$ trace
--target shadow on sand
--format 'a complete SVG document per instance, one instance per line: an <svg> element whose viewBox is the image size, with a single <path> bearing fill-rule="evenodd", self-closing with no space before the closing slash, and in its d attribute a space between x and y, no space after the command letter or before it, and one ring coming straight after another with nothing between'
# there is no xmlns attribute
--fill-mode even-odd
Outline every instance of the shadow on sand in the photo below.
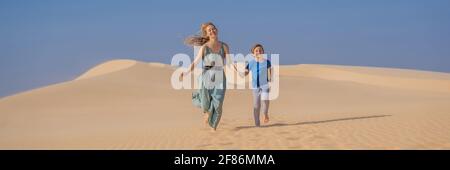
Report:
<svg viewBox="0 0 450 170"><path fill-rule="evenodd" d="M256 128L266 128L273 127L292 126L302 125L317 124L328 123L332 122L345 121L354 120L365 119L378 118L391 116L393 115L375 115L371 116L355 117L342 118L326 120L312 121L303 122L291 123L278 123L266 125L263 125L259 127L253 126L239 126L233 129L236 131L245 129Z"/></svg>

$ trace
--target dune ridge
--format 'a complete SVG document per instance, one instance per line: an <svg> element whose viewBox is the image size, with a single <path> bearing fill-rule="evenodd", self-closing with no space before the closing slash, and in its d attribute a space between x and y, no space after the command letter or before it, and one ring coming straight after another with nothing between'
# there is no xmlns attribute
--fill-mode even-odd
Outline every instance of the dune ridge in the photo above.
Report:
<svg viewBox="0 0 450 170"><path fill-rule="evenodd" d="M86 72L77 78L75 79L77 80L89 78L106 74L113 72L122 70L131 67L137 63L137 61L133 60L129 60L124 59L120 60L114 60L108 61L98 65L91 69Z"/></svg>

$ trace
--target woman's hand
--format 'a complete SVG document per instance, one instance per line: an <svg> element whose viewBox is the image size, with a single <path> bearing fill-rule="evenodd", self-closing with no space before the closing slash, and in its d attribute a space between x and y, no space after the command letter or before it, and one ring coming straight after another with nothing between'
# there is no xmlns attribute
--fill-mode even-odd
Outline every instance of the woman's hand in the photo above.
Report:
<svg viewBox="0 0 450 170"><path fill-rule="evenodd" d="M240 70L237 69L237 65L238 64L234 63L232 65L235 71L239 73L242 73L238 71Z"/></svg>
<svg viewBox="0 0 450 170"><path fill-rule="evenodd" d="M179 77L179 81L183 81L184 73L185 72L182 72Z"/></svg>

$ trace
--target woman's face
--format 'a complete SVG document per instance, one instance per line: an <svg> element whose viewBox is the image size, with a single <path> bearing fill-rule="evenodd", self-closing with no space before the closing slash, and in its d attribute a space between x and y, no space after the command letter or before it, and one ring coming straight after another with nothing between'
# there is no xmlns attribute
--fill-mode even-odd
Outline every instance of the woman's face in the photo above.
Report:
<svg viewBox="0 0 450 170"><path fill-rule="evenodd" d="M217 37L218 31L215 27L216 26L210 25L206 27L206 32L207 36L211 37L209 38L213 38Z"/></svg>
<svg viewBox="0 0 450 170"><path fill-rule="evenodd" d="M256 56L260 55L264 53L262 48L258 46L259 47L256 47L253 51L254 55Z"/></svg>

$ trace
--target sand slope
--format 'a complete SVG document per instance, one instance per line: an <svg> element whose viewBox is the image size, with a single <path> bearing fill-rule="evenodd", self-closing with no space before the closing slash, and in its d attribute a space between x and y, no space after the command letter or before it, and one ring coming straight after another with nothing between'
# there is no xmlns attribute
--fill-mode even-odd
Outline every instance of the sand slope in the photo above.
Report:
<svg viewBox="0 0 450 170"><path fill-rule="evenodd" d="M173 90L170 84L170 77L174 69L167 65L129 60L114 60L102 64L88 71L75 80L37 89L0 99L0 149L450 149L450 74L398 69L321 65L306 65L284 66L280 67L280 97L271 103L270 113L271 122L258 129L253 126L251 94L249 90L228 90L225 99L223 116L217 132L211 133L203 122L200 110L191 104L191 90Z"/></svg>

